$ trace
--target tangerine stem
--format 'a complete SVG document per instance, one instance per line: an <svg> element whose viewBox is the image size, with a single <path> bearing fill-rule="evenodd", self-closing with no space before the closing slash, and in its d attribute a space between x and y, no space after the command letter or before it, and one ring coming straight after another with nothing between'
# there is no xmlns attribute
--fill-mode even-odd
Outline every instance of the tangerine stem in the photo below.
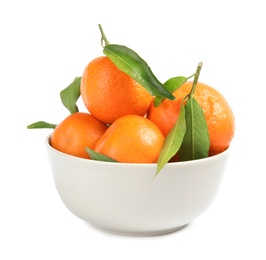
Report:
<svg viewBox="0 0 266 260"><path fill-rule="evenodd" d="M100 24L98 25L101 33L102 38L101 36L101 43L102 47L104 47L103 42L105 43L105 46L109 44L109 42L106 37L103 30L101 25Z"/></svg>
<svg viewBox="0 0 266 260"><path fill-rule="evenodd" d="M201 61L198 65L194 78L192 88L188 96L188 98L192 97L196 89L196 87L200 73L203 63Z"/></svg>

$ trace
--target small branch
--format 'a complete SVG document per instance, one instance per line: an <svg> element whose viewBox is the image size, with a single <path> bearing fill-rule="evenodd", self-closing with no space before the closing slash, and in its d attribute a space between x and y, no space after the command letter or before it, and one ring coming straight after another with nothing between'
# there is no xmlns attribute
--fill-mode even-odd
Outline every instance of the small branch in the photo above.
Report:
<svg viewBox="0 0 266 260"><path fill-rule="evenodd" d="M196 89L196 87L200 73L203 63L201 61L198 65L194 78L192 87L191 91L188 96L189 98L192 97Z"/></svg>
<svg viewBox="0 0 266 260"><path fill-rule="evenodd" d="M109 42L106 37L103 30L101 25L99 23L99 28L101 32L101 37L102 35L101 39L101 43L102 47L103 47L107 45L109 44ZM104 44L105 42L105 45Z"/></svg>

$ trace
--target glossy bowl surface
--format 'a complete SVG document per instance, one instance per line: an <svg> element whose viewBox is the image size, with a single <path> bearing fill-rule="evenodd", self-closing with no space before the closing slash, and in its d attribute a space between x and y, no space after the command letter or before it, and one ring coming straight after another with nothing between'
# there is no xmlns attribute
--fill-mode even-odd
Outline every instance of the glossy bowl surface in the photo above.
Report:
<svg viewBox="0 0 266 260"><path fill-rule="evenodd" d="M52 172L57 190L63 202L68 209L79 218L104 231L123 235L138 236L145 236L158 235L173 232L192 222L204 212L214 200L220 186L229 154L229 149L218 155L203 159L185 162L168 163L154 179L157 164L141 164L113 163L96 161L79 158L59 152L50 146L50 135L45 142Z"/></svg>

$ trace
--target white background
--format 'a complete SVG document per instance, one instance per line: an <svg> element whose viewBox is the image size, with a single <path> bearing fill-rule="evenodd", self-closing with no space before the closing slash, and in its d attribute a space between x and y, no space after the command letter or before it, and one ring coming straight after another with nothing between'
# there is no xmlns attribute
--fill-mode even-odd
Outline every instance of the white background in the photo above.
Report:
<svg viewBox="0 0 266 260"><path fill-rule="evenodd" d="M0 72L1 97L0 101L1 123L0 218L0 259L130 259L257 259L266 259L266 220L265 117L265 76L266 46L265 27L266 23L265 4L263 0L221 1L143 1L121 1L117 0L83 1L34 1L2 0L0 4ZM178 232L162 236L144 238L119 236L104 233L95 229L74 216L65 208L56 191L48 163L44 145L44 140L51 130L26 130L27 125L39 120L57 123L69 114L59 99L59 92L69 84L76 76L80 76L88 62L102 54L98 23L101 23L110 42L126 45L139 53L148 63L160 81L164 81L171 77L181 75L188 76L195 72L198 62L203 61L203 67L199 80L214 87L226 97L234 112L236 120L236 132L227 169L220 189L215 201L207 211L192 223Z"/></svg>

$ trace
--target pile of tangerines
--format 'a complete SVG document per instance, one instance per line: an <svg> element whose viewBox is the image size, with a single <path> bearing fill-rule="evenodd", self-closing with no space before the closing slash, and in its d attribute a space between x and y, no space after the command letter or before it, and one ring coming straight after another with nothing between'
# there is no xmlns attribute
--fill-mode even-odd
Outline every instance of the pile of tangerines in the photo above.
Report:
<svg viewBox="0 0 266 260"><path fill-rule="evenodd" d="M86 66L78 84L78 90L84 104L88 111L84 112L75 111L61 121L54 129L51 135L51 146L57 150L70 155L91 159L86 147L118 162L131 163L156 163L166 138L178 119L182 102L191 90L193 82L188 80L172 93L174 100L164 99L158 107L154 105L155 96L146 89L129 75L118 68L110 58L104 55L93 60ZM219 154L228 148L233 137L235 125L233 112L222 94L215 89L198 81L195 88L194 97L202 108L207 125L210 143L208 156ZM178 161L178 152L169 161Z"/></svg>

